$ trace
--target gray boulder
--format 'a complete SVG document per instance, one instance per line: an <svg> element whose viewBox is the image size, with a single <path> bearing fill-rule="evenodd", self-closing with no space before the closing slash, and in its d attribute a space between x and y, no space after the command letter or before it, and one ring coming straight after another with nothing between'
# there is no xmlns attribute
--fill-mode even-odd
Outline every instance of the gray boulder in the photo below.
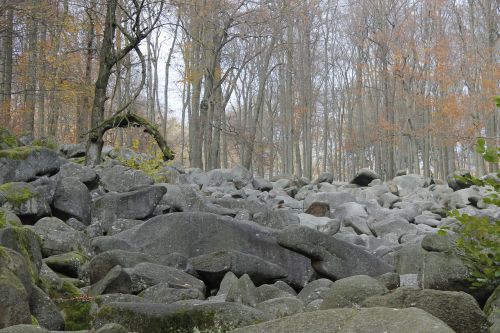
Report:
<svg viewBox="0 0 500 333"><path fill-rule="evenodd" d="M87 166L81 165L76 163L68 162L61 166L59 171L55 177L60 179L70 177L76 177L90 189L94 189L97 185L98 179L97 173L91 168Z"/></svg>
<svg viewBox="0 0 500 333"><path fill-rule="evenodd" d="M158 333L165 332L188 333L197 332L204 333L217 332L217 330L226 331L232 328L241 327L265 320L269 318L258 310L238 303L228 302L215 302L191 301L191 302L171 304L167 305L142 303L111 303L100 308L93 322L93 326L98 328L107 323L119 323L131 331L142 333Z"/></svg>
<svg viewBox="0 0 500 333"><path fill-rule="evenodd" d="M175 252L180 253L189 257L193 257L222 250L236 251L256 256L284 268L288 276L283 280L295 286L302 286L309 280L313 273L308 259L303 256L283 248L276 241L277 232L248 221L241 221L230 218L207 213L173 213L155 217L136 227L113 236L124 240L142 252L153 255L163 255Z"/></svg>
<svg viewBox="0 0 500 333"><path fill-rule="evenodd" d="M73 217L77 219L85 225L90 225L90 220L91 198L88 188L77 178L75 177L69 177L58 180L53 203L54 211L54 215L63 219L67 219Z"/></svg>
<svg viewBox="0 0 500 333"><path fill-rule="evenodd" d="M319 203L325 203L329 205L329 209L335 209L342 204L349 202L356 202L355 197L351 194L347 192L319 192L310 194L305 198L304 203L304 210L307 211L311 205Z"/></svg>
<svg viewBox="0 0 500 333"><path fill-rule="evenodd" d="M146 289L142 292L140 294L146 301L154 303L169 304L180 301L189 300L205 300L204 294L200 290L192 288L184 289L174 288L170 287L170 283L160 283Z"/></svg>
<svg viewBox="0 0 500 333"><path fill-rule="evenodd" d="M63 330L65 326L64 320L56 305L55 304L46 293L36 286L34 286L32 290L31 296L29 302L31 314L35 317L39 324L41 326L47 329L58 331Z"/></svg>
<svg viewBox="0 0 500 333"><path fill-rule="evenodd" d="M455 191L471 187L474 184L469 180L471 176L470 171L466 170L457 170L448 175L447 180L448 186L454 190Z"/></svg>
<svg viewBox="0 0 500 333"><path fill-rule="evenodd" d="M93 257L88 264L88 268L90 283L93 284L102 279L111 269L117 265L119 265L124 268L129 268L143 262L154 262L153 257L143 253L126 251L117 249L103 252Z"/></svg>
<svg viewBox="0 0 500 333"><path fill-rule="evenodd" d="M91 255L90 244L90 238L82 232L74 229L59 219L54 217L46 217L39 220L31 229L42 239L42 254L46 257L53 255L66 253L73 251L79 251L86 255Z"/></svg>
<svg viewBox="0 0 500 333"><path fill-rule="evenodd" d="M302 301L294 297L282 297L268 300L257 304L255 308L267 314L273 319L275 319L290 316L304 311L304 305Z"/></svg>
<svg viewBox="0 0 500 333"><path fill-rule="evenodd" d="M241 276L245 274L249 275L252 281L259 285L266 283L273 282L278 279L287 277L286 271L280 266L267 261L259 257L236 251L231 251L223 250L191 258L191 262L193 267L205 282L209 288L218 288L225 274L229 271L233 272L237 276Z"/></svg>
<svg viewBox="0 0 500 333"><path fill-rule="evenodd" d="M295 315L229 331L229 333L302 333L306 332L315 333L322 333L326 332L331 333L372 333L376 332L395 333L408 333L410 327L412 333L451 333L455 332L442 321L422 310L417 308L398 309L382 308L369 308L367 309L333 309L300 313Z"/></svg>
<svg viewBox="0 0 500 333"><path fill-rule="evenodd" d="M4 328L10 326L20 324L27 324L31 323L31 317L29 305L29 295L20 279L11 271L4 267L0 267L0 328Z"/></svg>
<svg viewBox="0 0 500 333"><path fill-rule="evenodd" d="M44 259L45 264L51 268L55 272L63 274L68 277L77 278L79 277L80 271L83 265L89 261L88 257L78 252L68 252L62 254L54 255Z"/></svg>
<svg viewBox="0 0 500 333"><path fill-rule="evenodd" d="M356 308L360 307L363 301L368 297L382 295L388 292L388 289L374 278L364 275L359 275L337 280L331 285L329 293L326 296L320 308L322 309L341 308Z"/></svg>
<svg viewBox="0 0 500 333"><path fill-rule="evenodd" d="M334 178L333 174L329 172L323 172L315 179L313 183L316 184L322 183L324 182L329 183L331 184L333 182Z"/></svg>
<svg viewBox="0 0 500 333"><path fill-rule="evenodd" d="M319 299L323 300L329 292L332 285L333 281L326 279L322 278L313 281L306 285L300 292L296 297L301 300L306 305L314 301Z"/></svg>
<svg viewBox="0 0 500 333"><path fill-rule="evenodd" d="M33 279L36 279L42 265L42 254L40 241L35 232L34 232L26 227L6 227L4 228L0 228L0 245L13 250L24 257L28 266L27 266Z"/></svg>
<svg viewBox="0 0 500 333"><path fill-rule="evenodd" d="M33 180L37 176L51 174L55 174L59 169L62 163L62 162L58 155L55 151L46 148L38 147L20 147L4 150L0 150L0 184L11 182L20 182Z"/></svg>
<svg viewBox="0 0 500 333"><path fill-rule="evenodd" d="M39 326L28 324L18 324L20 325L16 325L1 329L0 328L0 333L50 333L48 330Z"/></svg>
<svg viewBox="0 0 500 333"><path fill-rule="evenodd" d="M418 230L415 225L411 224L405 219L397 215L391 215L381 219L369 219L368 226L375 236L390 240L398 243L403 235L412 234L417 234Z"/></svg>
<svg viewBox="0 0 500 333"><path fill-rule="evenodd" d="M381 176L375 172L369 169L365 168L363 168L358 171L354 177L350 182L352 184L356 184L362 186L368 186L373 180L377 179L381 179Z"/></svg>
<svg viewBox="0 0 500 333"><path fill-rule="evenodd" d="M265 284L258 287L257 288L257 302L260 303L269 300L279 298L283 298L294 297L296 293L295 292L291 287L287 287L291 289L292 290L284 290L279 288L274 285Z"/></svg>
<svg viewBox="0 0 500 333"><path fill-rule="evenodd" d="M373 296L364 300L363 307L381 307L400 308L417 307L440 319L458 333L468 333L472 332L483 333L488 333L488 324L487 319L472 296L463 292L443 291L427 289L422 290L408 287L402 287L388 294L380 296Z"/></svg>
<svg viewBox="0 0 500 333"><path fill-rule="evenodd" d="M300 222L299 217L293 212L289 209L277 209L275 210L267 209L262 212L253 215L253 221L257 222L257 223L266 227L277 229L282 229L288 226L293 225L298 225Z"/></svg>
<svg viewBox="0 0 500 333"><path fill-rule="evenodd" d="M153 178L141 170L132 169L121 165L115 165L111 167L102 169L97 171L102 185L107 191L120 192L128 192L140 187L154 184Z"/></svg>
<svg viewBox="0 0 500 333"><path fill-rule="evenodd" d="M253 177L251 173L246 169L242 166L238 165L230 169L214 169L207 172L208 179L206 184L203 185L210 186L220 186L227 182L231 182L235 185L237 189L240 189L251 183Z"/></svg>
<svg viewBox="0 0 500 333"><path fill-rule="evenodd" d="M491 326L490 328L490 332L495 333L500 332L500 284L494 291L488 299L484 307L484 313L488 316L488 320Z"/></svg>
<svg viewBox="0 0 500 333"><path fill-rule="evenodd" d="M85 156L86 152L86 148L85 143L79 143L77 144L62 144L59 149L62 154L68 158L72 158L81 157Z"/></svg>
<svg viewBox="0 0 500 333"><path fill-rule="evenodd" d="M408 196L427 185L427 181L423 176L414 174L410 174L408 175L398 176L393 178L392 183L396 184L398 191L399 196L402 197Z"/></svg>
<svg viewBox="0 0 500 333"><path fill-rule="evenodd" d="M284 247L302 254L308 257L312 260L312 265L317 272L326 277L335 280L355 275L366 274L370 276L377 276L388 272L392 272L394 268L361 248L338 239L326 235L310 228L299 226L301 227L291 227L284 230L279 234L278 243Z"/></svg>
<svg viewBox="0 0 500 333"><path fill-rule="evenodd" d="M272 183L260 177L254 177L252 181L252 184L255 189L260 191L264 191L268 192L273 189L273 187Z"/></svg>
<svg viewBox="0 0 500 333"><path fill-rule="evenodd" d="M234 302L243 304L248 306L255 307L257 303L258 293L257 289L253 282L247 274L245 274L236 281L234 281L228 290L226 297L226 302Z"/></svg>
<svg viewBox="0 0 500 333"><path fill-rule="evenodd" d="M51 211L49 204L37 189L29 183L19 182L13 182L0 185L0 206L13 212L22 220L24 224L31 224L41 218L41 217L50 215Z"/></svg>
<svg viewBox="0 0 500 333"><path fill-rule="evenodd" d="M156 185L142 188L134 191L122 193L108 193L94 202L92 206L92 219L93 223L102 223L104 230L109 230L112 224L117 218L138 219L143 219L151 216L154 210L167 190L164 186L157 186Z"/></svg>
<svg viewBox="0 0 500 333"><path fill-rule="evenodd" d="M349 202L341 205L336 208L333 214L333 217L338 218L345 227L351 227L355 230L357 234L362 234L371 235L372 233L367 223L368 218L368 214L365 209L361 204L354 202Z"/></svg>

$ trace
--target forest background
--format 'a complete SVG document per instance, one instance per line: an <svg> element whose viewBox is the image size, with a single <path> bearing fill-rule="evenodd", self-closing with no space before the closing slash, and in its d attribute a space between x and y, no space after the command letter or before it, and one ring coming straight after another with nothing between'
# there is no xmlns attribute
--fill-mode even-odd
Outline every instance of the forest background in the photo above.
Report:
<svg viewBox="0 0 500 333"><path fill-rule="evenodd" d="M115 13L117 30L113 40L113 50L124 49L131 32L151 30L136 49L129 52L113 66L106 93L105 116L110 117L120 110L141 115L156 125L176 154L176 161L205 170L241 164L260 175L293 174L310 178L324 171L332 172L339 181L349 179L359 168L369 167L389 180L400 170L443 179L455 169L471 169L478 175L498 170L498 164L486 165L474 148L477 137L485 137L488 147L499 146L500 114L493 101L499 86L499 62L498 31L500 10L495 0L177 0L119 0ZM0 124L19 134L32 133L37 138L49 138L58 142L85 142L91 128L91 111L103 37L108 0L0 0ZM106 132L105 142L114 146L134 147L141 151L149 150L153 143L139 128L117 129Z"/></svg>

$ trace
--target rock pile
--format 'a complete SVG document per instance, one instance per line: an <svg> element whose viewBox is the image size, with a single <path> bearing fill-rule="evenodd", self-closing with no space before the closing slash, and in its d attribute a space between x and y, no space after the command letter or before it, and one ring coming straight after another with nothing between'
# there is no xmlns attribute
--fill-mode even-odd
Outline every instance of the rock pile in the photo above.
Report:
<svg viewBox="0 0 500 333"><path fill-rule="evenodd" d="M386 183L373 171L362 168L350 182L336 182L332 174L324 173L315 181L289 176L275 177L272 182L256 177L240 166L206 172L175 165L164 167L170 181L160 184L144 172L121 165L119 161L135 155L133 151L105 149L106 161L94 169L75 163L82 154L81 146L64 145L59 153L43 147L14 147L0 151L0 332L42 332L95 330L101 332L235 332L291 333L296 332L489 332L499 332L500 323L499 286L469 289L469 271L455 251L453 234L446 237L435 234L440 226L453 226L456 221L446 216L449 209L500 219L500 210L483 202L484 189L468 184L438 184L419 175L401 175Z"/></svg>

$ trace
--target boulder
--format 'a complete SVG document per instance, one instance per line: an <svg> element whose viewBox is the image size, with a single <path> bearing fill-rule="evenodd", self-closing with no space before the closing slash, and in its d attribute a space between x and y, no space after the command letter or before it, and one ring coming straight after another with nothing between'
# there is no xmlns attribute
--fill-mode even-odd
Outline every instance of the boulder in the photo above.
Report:
<svg viewBox="0 0 500 333"><path fill-rule="evenodd" d="M352 184L356 184L360 186L368 186L373 180L377 179L381 179L381 176L375 172L369 169L365 168L363 168L358 171L354 177L350 182Z"/></svg>
<svg viewBox="0 0 500 333"><path fill-rule="evenodd" d="M392 272L394 268L361 248L338 239L326 235L320 232L306 227L301 226L297 227L291 227L284 230L279 234L278 243L284 247L302 254L310 258L313 266L316 271L323 276L335 280L355 275L364 274L371 276L377 276L388 272Z"/></svg>
<svg viewBox="0 0 500 333"><path fill-rule="evenodd" d="M295 292L290 286L288 291L279 288L274 285L265 284L258 287L257 288L257 302L260 303L269 300L279 298L283 298L294 297L296 293Z"/></svg>
<svg viewBox="0 0 500 333"><path fill-rule="evenodd" d="M392 183L396 184L398 191L399 197L404 197L412 194L418 190L428 185L426 180L423 176L414 174L407 175L399 176L393 178Z"/></svg>
<svg viewBox="0 0 500 333"><path fill-rule="evenodd" d="M241 327L269 319L266 315L255 309L238 303L228 302L214 302L193 301L189 302L165 305L161 304L139 303L111 303L100 308L93 322L94 327L99 328L108 323L119 323L129 330L141 333L160 333L165 332L188 333L196 332L207 333L221 331L226 331L232 328Z"/></svg>
<svg viewBox="0 0 500 333"><path fill-rule="evenodd" d="M258 293L256 288L253 282L247 274L245 274L236 281L234 281L228 290L226 297L226 302L235 302L243 304L248 306L255 307L257 303Z"/></svg>
<svg viewBox="0 0 500 333"><path fill-rule="evenodd" d="M42 254L40 240L34 232L26 227L19 227L13 226L13 227L0 228L0 245L13 250L14 251L23 256L26 261L28 270L35 281L42 265Z"/></svg>
<svg viewBox="0 0 500 333"><path fill-rule="evenodd" d="M342 204L349 202L356 202L355 197L351 194L347 192L320 192L316 193L312 193L307 196L304 201L304 210L307 211L311 205L319 203L325 203L329 205L329 209L335 209Z"/></svg>
<svg viewBox="0 0 500 333"><path fill-rule="evenodd" d="M1 329L0 328L0 333L50 333L48 330L37 325L23 324L18 324L20 325L16 325Z"/></svg>
<svg viewBox="0 0 500 333"><path fill-rule="evenodd" d="M53 271L74 278L78 278L81 269L84 264L88 262L88 257L83 254L78 252L72 251L73 252L62 253L64 254L53 255L43 260Z"/></svg>
<svg viewBox="0 0 500 333"><path fill-rule="evenodd" d="M469 170L457 170L448 175L447 180L448 186L454 190L455 191L459 191L457 190L468 188L475 184L470 180L471 175Z"/></svg>
<svg viewBox="0 0 500 333"><path fill-rule="evenodd" d="M286 271L280 266L267 261L259 257L236 251L231 251L223 250L191 258L193 267L205 282L209 288L218 288L225 274L229 271L233 272L237 277L248 274L253 282L259 285L266 283L273 282L278 279L287 277Z"/></svg>
<svg viewBox="0 0 500 333"><path fill-rule="evenodd" d="M305 213L308 214L318 217L326 217L330 216L330 207L328 203L324 202L312 202L306 210L305 208Z"/></svg>
<svg viewBox="0 0 500 333"><path fill-rule="evenodd" d="M443 322L435 317L420 309L416 308L399 309L383 308L370 308L366 309L333 309L300 313L295 315L266 322L229 331L229 333L302 333L306 332L315 333L349 333L347 332L366 333L382 332L389 333L408 333L410 328L412 333L451 333L455 332Z"/></svg>
<svg viewBox="0 0 500 333"><path fill-rule="evenodd" d="M327 294L328 294L333 283L333 281L324 278L320 278L311 282L304 287L296 297L301 300L306 305L314 301L319 299L323 300Z"/></svg>
<svg viewBox="0 0 500 333"><path fill-rule="evenodd" d="M53 202L54 215L63 219L67 219L72 217L77 219L85 225L90 225L90 220L91 198L88 188L78 178L74 177L61 178L57 184Z"/></svg>
<svg viewBox="0 0 500 333"><path fill-rule="evenodd" d="M236 251L256 256L284 268L287 275L283 280L295 286L302 286L309 280L313 273L309 261L306 257L283 248L276 241L277 231L263 227L255 223L207 213L173 213L155 217L136 227L113 236L124 240L142 252L153 255L164 255L176 252L191 257L223 250Z"/></svg>
<svg viewBox="0 0 500 333"><path fill-rule="evenodd" d="M187 300L205 300L204 294L200 290L191 288L186 289L172 288L169 283L160 283L146 289L142 292L140 294L146 301L154 303L169 304L180 301Z"/></svg>
<svg viewBox="0 0 500 333"><path fill-rule="evenodd" d="M143 262L154 262L153 257L143 253L133 252L118 249L116 250L111 250L100 253L92 258L88 264L88 268L90 283L93 284L102 279L111 269L117 265L119 265L124 268L129 268Z"/></svg>
<svg viewBox="0 0 500 333"><path fill-rule="evenodd" d="M252 182L252 174L246 169L242 166L238 165L230 169L214 169L207 172L207 181L206 186L220 186L227 182L231 182L235 185L238 190L246 186Z"/></svg>
<svg viewBox="0 0 500 333"><path fill-rule="evenodd" d="M62 154L68 158L74 158L81 157L85 156L86 152L86 147L85 143L79 143L77 144L62 144L59 149Z"/></svg>
<svg viewBox="0 0 500 333"><path fill-rule="evenodd" d="M63 164L60 168L59 172L54 176L59 179L70 177L76 177L90 189L94 189L97 185L98 179L97 173L91 168L87 166L82 165L75 163L70 162Z"/></svg>
<svg viewBox="0 0 500 333"><path fill-rule="evenodd" d="M391 215L381 219L376 219L370 218L368 222L368 226L375 236L390 240L398 243L403 235L412 234L417 234L418 230L414 225L409 223L409 221L404 218L397 215Z"/></svg>
<svg viewBox="0 0 500 333"><path fill-rule="evenodd" d="M65 325L64 320L57 307L55 304L45 292L35 285L32 290L31 296L29 302L30 309L31 313L36 319L39 325L47 329L53 330L57 331L64 330Z"/></svg>
<svg viewBox="0 0 500 333"><path fill-rule="evenodd" d="M356 276L353 276L335 281L331 286L329 292L324 299L320 309L343 308L359 308L364 300L368 297L382 295L388 292L388 289L374 278L364 275L360 275Z"/></svg>
<svg viewBox="0 0 500 333"><path fill-rule="evenodd" d="M54 217L46 217L39 220L31 229L42 239L42 253L45 258L54 255L61 254L73 251L78 251L86 255L91 255L90 244L90 238L82 232L74 229L59 219Z"/></svg>
<svg viewBox="0 0 500 333"><path fill-rule="evenodd" d="M330 224L335 223L335 220L332 219L328 217L319 217L305 213L302 213L297 215L301 226L306 226L317 230L321 230ZM338 221L338 226L340 229L340 221Z"/></svg>
<svg viewBox="0 0 500 333"><path fill-rule="evenodd" d="M253 215L253 221L266 227L277 229L282 229L288 226L293 225L298 225L300 222L299 217L293 212L289 209L277 209L273 210L267 209L262 212Z"/></svg>
<svg viewBox="0 0 500 333"><path fill-rule="evenodd" d="M328 172L323 172L315 179L313 183L316 184L322 183L324 182L332 184L330 183L332 183L334 179L334 175L332 173Z"/></svg>
<svg viewBox="0 0 500 333"><path fill-rule="evenodd" d="M51 211L49 204L37 189L32 184L21 182L13 182L11 183L6 183L0 186L0 206L13 212L22 220L24 224L31 224L44 216L50 215Z"/></svg>
<svg viewBox="0 0 500 333"><path fill-rule="evenodd" d="M115 165L111 167L102 169L97 171L102 185L107 191L120 192L129 192L140 187L154 184L153 178L141 170L132 169L121 165Z"/></svg>
<svg viewBox="0 0 500 333"><path fill-rule="evenodd" d="M333 217L338 218L341 222L343 226L348 227L352 227L357 234L373 235L367 223L368 218L368 214L365 209L363 205L355 202L349 202L341 205L336 208L333 214Z"/></svg>
<svg viewBox="0 0 500 333"><path fill-rule="evenodd" d="M491 326L489 332L494 333L500 332L500 284L490 296L487 301L484 307L484 313L488 316L488 320Z"/></svg>
<svg viewBox="0 0 500 333"><path fill-rule="evenodd" d="M92 206L92 223L102 223L104 230L109 230L112 224L117 218L138 219L143 219L151 216L154 210L167 190L164 186L155 185L142 188L134 191L122 193L108 193L94 202Z"/></svg>
<svg viewBox="0 0 500 333"><path fill-rule="evenodd" d="M62 163L62 162L58 155L55 151L41 147L19 147L4 150L0 150L0 184L11 182L20 182L33 180L37 176L52 174L55 174L59 169Z"/></svg>
<svg viewBox="0 0 500 333"><path fill-rule="evenodd" d="M273 187L272 183L260 177L254 177L252 181L252 184L253 186L256 190L269 192L270 191L274 188Z"/></svg>
<svg viewBox="0 0 500 333"><path fill-rule="evenodd" d="M11 271L0 265L0 328L4 328L9 326L21 324L27 324L31 323L31 317L29 305L29 295L20 279Z"/></svg>
<svg viewBox="0 0 500 333"><path fill-rule="evenodd" d="M485 314L482 312L474 298L470 295L463 292L443 291L427 289L422 290L409 287L401 287L392 292L385 295L369 297L362 302L363 307L383 307L400 308L417 307L442 320L457 333L468 333L472 332L483 333L488 333L488 322Z"/></svg>
<svg viewBox="0 0 500 333"><path fill-rule="evenodd" d="M267 314L273 319L275 319L293 315L304 311L304 305L302 301L294 297L282 297L268 300L257 304L255 308Z"/></svg>

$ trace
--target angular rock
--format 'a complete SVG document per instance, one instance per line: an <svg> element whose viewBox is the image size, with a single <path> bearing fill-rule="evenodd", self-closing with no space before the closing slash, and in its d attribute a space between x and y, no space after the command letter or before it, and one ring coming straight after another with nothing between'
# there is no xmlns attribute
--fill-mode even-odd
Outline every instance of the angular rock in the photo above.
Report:
<svg viewBox="0 0 500 333"><path fill-rule="evenodd" d="M64 320L57 307L47 294L38 287L34 285L32 292L29 302L30 309L31 313L37 320L40 326L44 327L44 328L57 331L64 330L65 325Z"/></svg>
<svg viewBox="0 0 500 333"><path fill-rule="evenodd" d="M76 177L90 189L94 189L97 185L98 179L97 173L91 168L87 166L82 165L75 163L70 162L62 165L59 171L56 175L56 178Z"/></svg>
<svg viewBox="0 0 500 333"><path fill-rule="evenodd" d="M121 165L115 165L109 168L104 168L98 171L100 182L107 191L120 192L128 192L140 187L154 184L153 178L141 170L132 169Z"/></svg>
<svg viewBox="0 0 500 333"><path fill-rule="evenodd" d="M388 292L388 289L374 278L364 275L359 275L338 280L333 283L320 308L322 310L334 308L359 308L364 300L371 296L375 296L382 295Z"/></svg>
<svg viewBox="0 0 500 333"><path fill-rule="evenodd" d="M13 250L24 257L28 266L28 269L33 279L36 279L42 265L42 254L40 240L34 232L26 227L8 227L0 229L0 245Z"/></svg>
<svg viewBox="0 0 500 333"><path fill-rule="evenodd" d="M167 190L164 186L156 186L156 185L139 189L134 191L122 193L108 193L94 202L92 208L92 220L102 223L105 230L109 230L111 225L117 218L138 219L143 219L151 216L154 210Z"/></svg>
<svg viewBox="0 0 500 333"><path fill-rule="evenodd" d="M227 182L231 182L235 185L237 189L240 189L251 183L253 177L251 173L246 169L239 165L229 169L214 169L207 172L208 182L204 185L209 186L220 186Z"/></svg>
<svg viewBox="0 0 500 333"><path fill-rule="evenodd" d="M72 158L81 157L85 156L86 152L86 147L84 143L81 143L77 144L64 144L60 146L60 152L66 156L68 158Z"/></svg>
<svg viewBox="0 0 500 333"><path fill-rule="evenodd" d="M368 186L373 180L377 179L381 179L381 176L375 172L369 169L365 168L363 168L358 171L354 177L350 182L352 184L356 184L362 186Z"/></svg>
<svg viewBox="0 0 500 333"><path fill-rule="evenodd" d="M299 219L300 223L301 226L305 226L318 230L320 230L324 228L328 225L335 222L333 221L336 221L328 217L319 217L312 215L304 213L302 213L297 215ZM340 220L339 223L338 227L340 228Z"/></svg>
<svg viewBox="0 0 500 333"><path fill-rule="evenodd" d="M427 185L426 180L423 176L414 174L410 174L408 175L398 176L393 178L392 182L396 185L398 189L398 193L400 197L404 197L409 195L415 192L419 189L424 187Z"/></svg>
<svg viewBox="0 0 500 333"><path fill-rule="evenodd" d="M455 191L471 187L473 185L472 181L469 180L471 176L470 171L466 170L457 170L448 175L447 180L448 186L451 188Z"/></svg>
<svg viewBox="0 0 500 333"><path fill-rule="evenodd" d="M29 183L17 182L13 182L0 185L0 206L11 211L21 218L24 224L31 224L40 218L44 216L50 215L51 211L50 206L37 189Z"/></svg>
<svg viewBox="0 0 500 333"><path fill-rule="evenodd" d="M410 327L412 333L453 333L453 330L440 320L420 309L416 308L399 309L381 308L369 308L367 309L334 309L301 313L291 316L233 330L227 333L302 333L306 332L315 333L322 333L326 332L331 333L372 333L376 332L399 333L408 333Z"/></svg>
<svg viewBox="0 0 500 333"><path fill-rule="evenodd" d="M199 301L185 304L173 304L167 305L159 304L137 303L112 303L101 307L93 322L93 326L97 328L101 327L107 323L117 323L122 325L131 331L142 333L158 333L165 332L188 333L196 332L205 333L213 332L221 328L225 330L233 328L246 326L261 321L266 320L268 317L259 311L241 304L229 302L207 302Z"/></svg>
<svg viewBox="0 0 500 333"><path fill-rule="evenodd" d="M308 259L303 256L283 248L277 244L275 230L269 229L248 221L240 221L230 218L207 213L174 213L155 217L135 228L128 230L114 236L124 240L142 252L156 256L178 252L189 257L193 257L222 250L237 251L256 256L284 268L288 276L283 280L295 286L303 286L310 278L313 273Z"/></svg>
<svg viewBox="0 0 500 333"><path fill-rule="evenodd" d="M368 226L375 236L388 239L393 239L398 242L403 235L412 234L417 234L417 230L415 225L409 223L408 220L396 215L392 215L394 216L389 216L382 219L370 219L368 222Z"/></svg>
<svg viewBox="0 0 500 333"><path fill-rule="evenodd" d="M273 285L272 285L265 284L258 287L257 288L257 302L259 303L272 299L288 297L295 297L293 289L291 290L293 293L285 291Z"/></svg>
<svg viewBox="0 0 500 333"><path fill-rule="evenodd" d="M0 150L0 184L11 182L20 182L33 180L37 176L57 173L62 162L58 155L55 151L46 148L38 147L19 147L4 150Z"/></svg>
<svg viewBox="0 0 500 333"><path fill-rule="evenodd" d="M494 291L488 299L484 307L484 313L488 316L488 320L491 326L490 328L490 332L495 333L500 332L500 284Z"/></svg>
<svg viewBox="0 0 500 333"><path fill-rule="evenodd" d="M231 285L228 291L226 298L226 302L234 302L243 304L248 306L255 307L257 303L257 299L258 295L257 289L252 281L249 276L245 274Z"/></svg>
<svg viewBox="0 0 500 333"><path fill-rule="evenodd" d="M21 324L27 324L31 323L31 316L29 306L29 296L20 279L11 271L4 267L0 267L0 328L4 328L9 326Z"/></svg>
<svg viewBox="0 0 500 333"><path fill-rule="evenodd" d="M305 211L306 214L309 214L318 217L326 217L330 215L330 206L328 203L324 202L314 202L309 205L309 206Z"/></svg>
<svg viewBox="0 0 500 333"><path fill-rule="evenodd" d="M386 273L376 277L377 280L389 290L393 290L399 287L400 287L400 275L396 273Z"/></svg>
<svg viewBox="0 0 500 333"><path fill-rule="evenodd" d="M223 250L191 258L193 267L205 282L209 288L217 288L222 280L225 274L229 271L233 272L237 277L248 274L253 282L258 285L271 282L281 278L285 278L287 274L283 268L277 265L255 256L236 251L229 251Z"/></svg>
<svg viewBox="0 0 500 333"><path fill-rule="evenodd" d="M322 183L324 182L329 183L331 184L333 182L334 178L333 174L329 172L322 172L318 177L313 183L316 184Z"/></svg>
<svg viewBox="0 0 500 333"><path fill-rule="evenodd" d="M372 233L367 223L368 215L363 205L359 204L355 202L348 202L337 207L334 212L333 216L339 219L345 227L352 227L357 234L362 234L371 235Z"/></svg>
<svg viewBox="0 0 500 333"><path fill-rule="evenodd" d="M272 183L260 177L254 177L252 181L252 184L253 186L256 190L269 192L270 191L274 188L273 187Z"/></svg>
<svg viewBox="0 0 500 333"><path fill-rule="evenodd" d="M440 319L458 333L467 333L471 332L484 333L488 333L488 324L487 319L472 296L463 292L443 291L427 289L422 290L408 287L401 287L386 295L369 297L363 301L363 307L383 307L400 308L417 307Z"/></svg>
<svg viewBox="0 0 500 333"><path fill-rule="evenodd" d="M301 227L291 227L284 230L279 234L278 243L284 247L298 252L308 257L312 260L312 265L317 272L326 277L335 280L355 275L364 274L371 276L377 276L388 272L392 272L394 268L371 254L356 246L335 238L330 237L310 228L299 226Z"/></svg>
<svg viewBox="0 0 500 333"><path fill-rule="evenodd" d="M90 220L91 198L88 188L77 178L75 177L69 177L58 180L53 203L54 211L54 215L63 219L67 219L72 217L77 219L85 225L90 225Z"/></svg>

